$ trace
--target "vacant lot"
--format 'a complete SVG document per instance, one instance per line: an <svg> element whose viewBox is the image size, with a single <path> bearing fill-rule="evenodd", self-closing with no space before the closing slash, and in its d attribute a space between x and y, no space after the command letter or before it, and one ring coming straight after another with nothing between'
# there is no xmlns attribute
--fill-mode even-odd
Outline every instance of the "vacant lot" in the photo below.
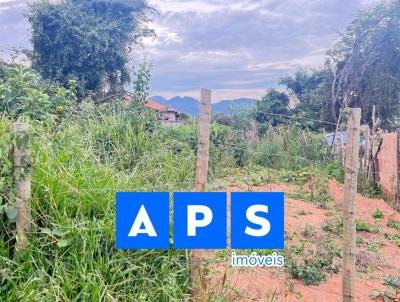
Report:
<svg viewBox="0 0 400 302"><path fill-rule="evenodd" d="M305 184L272 183L253 186L250 182L238 184L230 179L224 179L228 184L226 188L228 192L241 191L282 191L286 192L285 207L285 250L279 253L285 255L285 268L233 268L228 260L231 251L221 252L204 252L204 259L211 260L206 266L207 299L227 301L342 301L341 251L342 247L342 221L341 214L343 191L343 185L334 180L327 181L327 196L313 196L313 187L309 182ZM371 301L370 294L376 289L389 291L386 285L400 273L400 214L395 211L381 199L370 199L357 194L357 253L356 257L357 275L356 291L357 301ZM241 255L249 255L254 251L235 251ZM266 255L271 251L261 250L257 254ZM328 202L320 203L320 198L327 198ZM214 261L214 259L227 259L227 262ZM221 180L216 186L223 184Z"/></svg>

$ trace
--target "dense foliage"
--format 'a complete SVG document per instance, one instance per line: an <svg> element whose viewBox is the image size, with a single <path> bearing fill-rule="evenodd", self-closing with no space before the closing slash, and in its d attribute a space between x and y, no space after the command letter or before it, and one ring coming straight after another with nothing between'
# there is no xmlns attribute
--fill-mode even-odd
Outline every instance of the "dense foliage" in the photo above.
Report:
<svg viewBox="0 0 400 302"><path fill-rule="evenodd" d="M0 230L0 268L0 300L17 301L36 301L77 300L86 301L101 300L105 297L109 300L140 301L179 301L186 290L184 286L187 276L184 261L186 252L165 251L127 252L115 250L114 216L114 197L116 191L162 191L185 190L194 180L194 152L186 145L180 145L180 151L173 150L161 139L162 131L151 123L152 115L138 114L143 110L131 108L122 110L122 105L98 108L92 104L85 104L77 116L55 132L47 126L37 124L32 126L34 133L31 152L34 160L33 185L33 214L35 226L26 254L20 252L14 261L14 230L1 219Z"/></svg>
<svg viewBox="0 0 400 302"><path fill-rule="evenodd" d="M70 89L68 89L43 82L31 69L20 65L11 65L3 69L3 75L0 75L0 112L3 112L15 118L19 117L23 115L35 120L45 120L51 117L55 122L59 122L62 117L66 116L73 107L76 102L76 96L73 82L69 83Z"/></svg>
<svg viewBox="0 0 400 302"><path fill-rule="evenodd" d="M33 51L30 56L33 68L37 71L46 79L50 79L66 86L70 79L77 80L80 94L84 94L88 90L95 90L103 88L108 85L111 91L117 90L129 81L129 71L127 65L132 48L138 43L142 37L152 34L147 26L150 7L142 0L94 0L86 1L68 0L59 2L37 1L31 3L28 12L28 19L31 25L31 40L33 47Z"/></svg>
<svg viewBox="0 0 400 302"><path fill-rule="evenodd" d="M361 11L357 17L340 36L338 41L328 53L326 64L322 68L308 71L300 69L291 77L282 79L281 83L283 84L296 95L300 102L296 111L300 116L315 119L320 119L334 123L338 121L341 109L348 107L362 107L362 122L372 124L372 109L375 104L378 115L383 122L383 126L388 129L396 128L396 118L399 114L400 90L400 1L393 0L387 2L383 2L370 9ZM314 128L320 127L319 123L314 123Z"/></svg>
<svg viewBox="0 0 400 302"><path fill-rule="evenodd" d="M308 70L303 68L296 71L293 76L281 79L280 83L286 86L286 88L296 96L298 103L295 108L291 109L291 114L301 119L303 123L315 130L319 128L333 128L334 120L332 119L330 107L331 97L331 88L332 76L328 69L324 68L312 70ZM327 121L333 124L324 123L319 121Z"/></svg>
<svg viewBox="0 0 400 302"><path fill-rule="evenodd" d="M270 89L267 93L260 101L256 102L253 115L255 120L259 123L271 124L273 126L283 123L287 120L287 115L289 115L289 111L288 107L289 103L289 97L284 93L278 91L274 89Z"/></svg>

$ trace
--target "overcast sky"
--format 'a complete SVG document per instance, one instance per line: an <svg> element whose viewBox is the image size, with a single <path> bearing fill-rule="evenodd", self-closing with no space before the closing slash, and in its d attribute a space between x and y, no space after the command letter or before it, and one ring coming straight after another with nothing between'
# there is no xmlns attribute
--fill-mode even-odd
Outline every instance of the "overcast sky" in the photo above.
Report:
<svg viewBox="0 0 400 302"><path fill-rule="evenodd" d="M150 4L156 7L160 13L153 21L152 25L157 34L157 38L145 41L143 48L136 50L138 56L148 55L154 65L151 85L152 95L161 95L168 97L179 95L198 96L200 88L209 88L214 90L214 101L242 97L259 97L269 87L277 85L279 78L288 75L299 66L317 66L323 63L326 51L332 46L337 36L354 17L358 9L369 6L377 0L197 0L149 0ZM10 47L29 47L27 32L28 27L22 15L26 8L24 0L0 0L0 47L3 51L2 57L7 57Z"/></svg>

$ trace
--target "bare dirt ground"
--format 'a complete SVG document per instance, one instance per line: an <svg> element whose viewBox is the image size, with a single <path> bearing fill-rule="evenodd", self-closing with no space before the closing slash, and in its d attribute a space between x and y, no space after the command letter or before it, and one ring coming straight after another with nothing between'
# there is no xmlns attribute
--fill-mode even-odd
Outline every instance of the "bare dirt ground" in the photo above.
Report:
<svg viewBox="0 0 400 302"><path fill-rule="evenodd" d="M301 280L293 279L285 268L267 268L263 267L249 268L237 268L231 267L230 263L218 263L212 262L207 265L208 272L205 278L209 301L322 301L327 302L342 301L342 277L341 272L328 274L325 281L318 285L305 286ZM400 214L393 210L384 200L366 198L358 194L356 202L357 206L357 219L375 226L380 231L370 232L357 232L358 241L357 252L357 266L356 301L372 301L369 296L373 289L384 289L383 281L388 276L400 276L400 248L389 237L398 233L395 229L386 226L388 219L400 221ZM343 186L335 181L329 181L329 194L332 198L327 208L322 208L314 203L285 197L285 248L298 245L301 241L306 243L306 249L315 249L325 232L322 227L332 220L332 213L341 213L341 204L343 196ZM252 188L251 191L283 191L288 195L300 188L296 186L287 184L271 184ZM202 258L211 259L219 259L218 251L203 251ZM231 185L227 188L227 192L245 191L237 185ZM378 208L383 214L383 218L379 219L373 218L372 213ZM313 231L306 240L302 236L302 232L306 227ZM333 235L334 240L339 248L342 244L340 235ZM251 252L235 251L239 254L250 255ZM341 264L341 258L336 259L339 268ZM224 258L230 258L228 254ZM379 299L373 301L384 301Z"/></svg>

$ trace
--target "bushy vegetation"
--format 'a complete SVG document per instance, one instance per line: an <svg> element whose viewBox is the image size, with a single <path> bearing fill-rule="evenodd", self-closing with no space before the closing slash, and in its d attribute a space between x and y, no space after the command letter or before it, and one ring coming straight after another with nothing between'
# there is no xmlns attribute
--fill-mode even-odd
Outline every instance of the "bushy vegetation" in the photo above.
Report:
<svg viewBox="0 0 400 302"><path fill-rule="evenodd" d="M251 153L251 161L259 165L276 169L297 170L303 167L322 163L328 160L327 151L322 144L322 136L314 132L303 130L296 126L289 126L268 127L264 136L262 136L260 143L255 146Z"/></svg>
<svg viewBox="0 0 400 302"><path fill-rule="evenodd" d="M399 24L400 14L400 2L396 0L379 2L371 8L360 11L356 17L339 36L336 43L328 52L325 64L319 68L310 70L301 68L295 72L293 76L282 79L281 83L292 92L298 101L298 106L290 113L299 117L314 120L308 125L314 129L322 127L335 130L334 124L342 122L342 110L349 107L362 107L362 123L371 125L373 106L379 111L378 115L386 129L395 129L398 125L396 118L399 113L399 97L398 93L400 85L400 54L398 50L400 42L400 28ZM331 125L320 121L329 121Z"/></svg>
<svg viewBox="0 0 400 302"><path fill-rule="evenodd" d="M317 285L326 280L328 274L337 273L339 270L338 262L334 259L340 258L341 252L339 248L329 236L319 241L315 251L309 251L305 250L305 246L295 247L290 248L286 253L286 266L290 275L294 278L302 281L306 285Z"/></svg>
<svg viewBox="0 0 400 302"><path fill-rule="evenodd" d="M33 68L43 77L67 86L69 80L76 80L80 96L92 91L100 91L108 86L111 92L121 91L123 85L129 83L130 75L128 65L132 51L142 38L154 34L148 27L149 17L153 9L148 6L146 1L140 0L115 0L111 1L95 0L88 1L67 0L58 2L42 1L37 1L30 3L27 18L32 28L31 35L31 41L33 48L29 53Z"/></svg>
<svg viewBox="0 0 400 302"><path fill-rule="evenodd" d="M31 242L25 252L14 253L15 232L10 221L2 219L0 230L0 270L0 300L17 301L25 300L34 301L77 300L84 301L104 300L147 301L180 301L186 292L187 272L185 251L119 251L115 249L114 218L115 191L169 191L189 189L194 181L194 153L190 146L180 144L180 151L169 147L162 138L162 131L151 123L151 117L145 115L141 108L125 108L121 105L113 105L102 108L84 104L79 114L56 130L46 125L32 124L32 157L34 161L33 180L33 216L35 224ZM11 120L2 117L2 136L11 128ZM12 197L2 189L2 196Z"/></svg>
<svg viewBox="0 0 400 302"><path fill-rule="evenodd" d="M400 231L400 222L398 222L394 220L391 218L389 218L387 222L387 226L391 228L393 228L399 231Z"/></svg>
<svg viewBox="0 0 400 302"><path fill-rule="evenodd" d="M34 120L46 120L54 122L59 122L61 118L66 116L73 108L77 100L73 81L69 82L69 89L50 84L43 81L29 68L15 64L3 69L3 75L0 79L0 112L4 113L14 118L17 118L24 115Z"/></svg>
<svg viewBox="0 0 400 302"><path fill-rule="evenodd" d="M20 301L24 300L41 301L68 300L181 301L188 292L188 279L187 252L174 250L156 251L119 251L115 249L114 218L115 191L172 191L191 190L194 184L197 147L197 123L189 120L180 128L163 127L157 122L156 115L139 102L127 104L117 99L100 106L89 100L78 102L72 84L70 90L47 83L26 67L11 65L6 68L2 80L0 131L1 145L0 213L2 217L0 227L0 288L0 300ZM257 165L261 171L294 171L275 174L280 180L326 159L320 135L292 126L268 126L258 145L249 145L245 138L246 124L241 122L241 117L236 117L235 126L212 123L210 154L210 180L238 167L247 167L253 172ZM12 125L16 119L30 119L31 156L33 161L32 204L34 226L30 242L25 251L15 251L15 221L16 217L14 184L15 178L11 157L13 136ZM262 176L251 175L251 182L260 184L269 180ZM306 174L299 173L299 182L308 180Z"/></svg>
<svg viewBox="0 0 400 302"><path fill-rule="evenodd" d="M375 233L379 233L379 228L376 226L374 226L362 220L357 220L356 223L356 229L357 231L361 231Z"/></svg>
<svg viewBox="0 0 400 302"><path fill-rule="evenodd" d="M0 177L0 272L0 300L17 301L53 301L58 300L103 301L181 301L188 292L188 264L186 252L173 250L157 251L119 251L115 249L114 219L115 191L172 191L191 190L194 184L197 143L197 124L190 122L179 129L162 127L156 120L156 115L139 102L129 104L116 100L108 104L98 105L89 100L77 104L74 91L45 83L31 70L22 66L12 65L5 69L1 82L2 115L0 119ZM15 251L15 223L17 212L14 206L15 196L15 175L12 162L13 122L17 119L30 119L31 156L33 161L32 194L32 206L34 226L30 242L25 251ZM210 154L211 177L223 168L236 166L231 127L214 124L212 128L212 138Z"/></svg>

